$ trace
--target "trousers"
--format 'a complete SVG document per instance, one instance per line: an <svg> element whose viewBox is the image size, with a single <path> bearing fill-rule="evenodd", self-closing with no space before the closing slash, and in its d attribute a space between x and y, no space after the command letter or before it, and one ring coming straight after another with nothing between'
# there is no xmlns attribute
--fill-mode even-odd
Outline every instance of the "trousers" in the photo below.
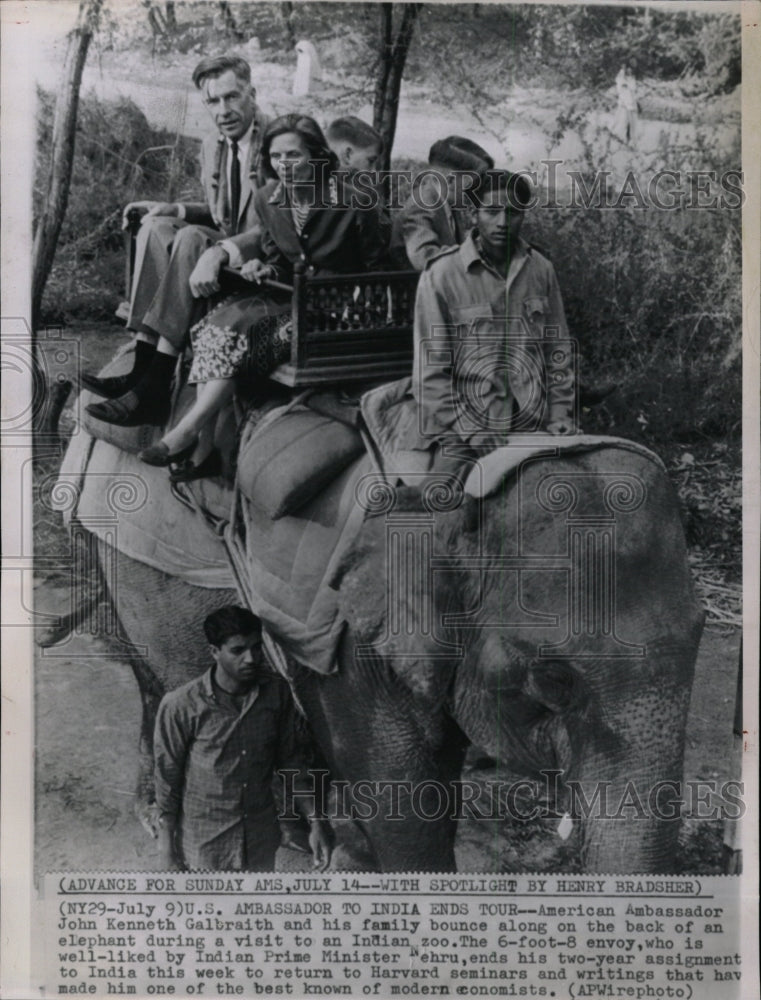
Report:
<svg viewBox="0 0 761 1000"><path fill-rule="evenodd" d="M156 216L144 218L137 236L134 272L131 285L130 305L127 325L130 330L149 333L163 337L178 351L182 351L188 343L189 330L206 312L207 300L194 298L190 291L189 278L199 259L206 250L224 236L222 232L206 226L191 225L175 217Z"/></svg>

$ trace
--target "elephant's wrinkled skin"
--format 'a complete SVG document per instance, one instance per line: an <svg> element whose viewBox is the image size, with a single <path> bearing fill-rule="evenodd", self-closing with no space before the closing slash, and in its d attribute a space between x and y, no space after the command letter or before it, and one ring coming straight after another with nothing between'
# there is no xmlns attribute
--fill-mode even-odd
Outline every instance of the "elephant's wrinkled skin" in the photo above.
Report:
<svg viewBox="0 0 761 1000"><path fill-rule="evenodd" d="M345 564L339 584L341 606L348 624L341 643L338 674L326 677L293 665L293 687L335 777L346 781L403 782L395 819L381 814L362 823L379 868L391 871L454 870L454 821L447 816L433 821L415 815L408 789L433 778L447 787L458 777L469 740L496 757L502 770L531 774L550 768L579 783L587 802L608 781L608 813L615 813L625 792L645 802L657 782L681 780L685 724L701 620L690 577L675 496L661 468L643 456L614 448L564 458L530 462L504 493L426 519L425 513L408 517L407 545L414 548L433 527L434 573L414 572L412 585L389 592L385 548L396 514L368 518ZM150 667L137 669L145 704L143 793L147 788L151 723L160 694L197 673L205 663L205 651L190 640L204 614L232 596L189 587L121 557L116 605L127 635L149 647ZM588 872L666 872L672 869L679 825L628 809L623 819L587 818L583 823L583 865ZM438 816L437 795L430 784L417 808ZM390 602L402 611L398 633L386 636ZM560 643L569 632L569 620L575 628L562 650L541 649ZM390 798L387 785L379 797L386 808ZM573 801L566 796L558 805L561 812Z"/></svg>
<svg viewBox="0 0 761 1000"><path fill-rule="evenodd" d="M423 595L408 587L399 620L417 624L386 640L379 655L355 659L356 645L376 642L386 631L387 587L381 572L389 520L371 518L341 583L342 607L350 626L342 644L340 675L325 680L299 669L294 686L336 773L351 781L372 777L449 781L458 775L466 742L471 740L517 774L560 769L585 792L575 802L592 802L601 782L609 782L607 814L614 814L628 801L623 818L590 820L583 824L583 859L589 872L666 872L673 866L679 823L634 816L659 782L682 780L685 725L702 618L694 596L675 496L661 469L647 459L615 449L528 464L518 484L482 503L483 528L471 504L437 516L434 552L448 556L425 589L433 591L434 618L469 610L474 613L442 629L439 636L462 645L462 656L430 659L438 647L433 637L423 637ZM399 870L453 869L453 826L409 819L404 823L381 819L366 825L380 867ZM571 573L579 573L578 634L562 652L538 651L563 639L570 620L568 562L554 560L556 568L522 572L520 586L514 569L483 571L481 553L488 553L486 565L521 552L521 565L566 552L575 527L583 538ZM612 539L615 570L608 581L600 559L585 571L582 560L591 558L590 536ZM608 628L602 604L588 610L585 601L614 601L611 635L589 635ZM557 624L498 625L525 621L534 611L557 616ZM577 494L574 508L568 509L573 489ZM668 794L661 801L668 815Z"/></svg>

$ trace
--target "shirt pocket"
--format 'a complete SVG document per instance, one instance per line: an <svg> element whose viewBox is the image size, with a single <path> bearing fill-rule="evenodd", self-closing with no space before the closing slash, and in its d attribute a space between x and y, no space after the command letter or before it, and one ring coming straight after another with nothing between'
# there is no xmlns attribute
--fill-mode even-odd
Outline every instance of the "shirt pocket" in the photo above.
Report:
<svg viewBox="0 0 761 1000"><path fill-rule="evenodd" d="M500 329L500 324L495 323L494 312L491 303L485 301L480 303L451 307L452 320L457 327L456 340L460 345L469 344L487 345L495 343L500 337L504 337L504 331Z"/></svg>
<svg viewBox="0 0 761 1000"><path fill-rule="evenodd" d="M523 304L523 317L527 324L532 337L544 338L544 329L550 314L550 305L548 297L543 295L534 295L525 298Z"/></svg>

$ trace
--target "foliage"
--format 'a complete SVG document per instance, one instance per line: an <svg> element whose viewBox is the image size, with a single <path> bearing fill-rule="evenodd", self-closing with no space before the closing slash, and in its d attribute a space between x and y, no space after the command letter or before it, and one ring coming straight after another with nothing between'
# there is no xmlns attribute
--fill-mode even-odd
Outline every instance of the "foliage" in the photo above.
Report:
<svg viewBox="0 0 761 1000"><path fill-rule="evenodd" d="M52 322L71 314L93 318L113 314L123 282L123 237L121 229L122 209L129 201L147 197L173 199L194 191L196 145L192 141L151 129L142 113L131 101L103 102L91 97L80 101L74 163L68 207L60 235L58 251L43 301L43 321ZM33 191L33 213L37 220L47 191L47 163L52 130L54 95L38 91L37 161Z"/></svg>
<svg viewBox="0 0 761 1000"><path fill-rule="evenodd" d="M731 177L739 184L740 142L723 149L699 128L688 145L676 143L663 131L659 148L646 154L629 151L626 169L600 170L600 163L616 163L616 140L603 124L585 131L586 107L571 104L557 115L553 142L559 143L570 130L580 139L581 148L576 163L566 162L560 173L560 190L529 215L526 226L530 238L549 250L561 283L571 335L577 339L584 381L617 383L621 388L601 408L586 416L587 429L633 437L655 445L739 439L741 420L742 240L739 190L730 193ZM663 170L676 171L673 200L655 181ZM716 178L703 190L691 167L697 163Z"/></svg>
<svg viewBox="0 0 761 1000"><path fill-rule="evenodd" d="M426 4L421 7L419 28L412 43L405 79L410 83L426 79L432 65L447 65L450 59L470 62L475 76L499 90L506 85L542 80L545 85L596 86L612 82L623 61L631 61L636 74L656 80L690 79L690 88L712 93L732 89L740 82L740 19L738 15L640 8L625 5L459 4ZM269 62L289 62L292 58L292 38L308 37L317 45L326 68L366 78L369 86L378 64L378 4L373 3L271 2L236 2L232 7L236 24L232 34L221 4L205 2L176 3L174 29L157 37L143 7L159 8L157 3L140 5L133 1L135 17L110 17L103 43L108 48L129 49L137 43L182 52L215 53L229 47L231 41L255 38ZM478 50L476 65L471 57ZM120 0L124 8L131 0Z"/></svg>
<svg viewBox="0 0 761 1000"><path fill-rule="evenodd" d="M512 28L513 50L529 72L549 63L561 78L574 85L599 85L614 78L622 63L630 62L636 75L666 80L706 71L707 78L713 77L712 91L737 86L740 74L740 20L734 15L706 15L691 11L652 10L625 6L532 6L516 6Z"/></svg>
<svg viewBox="0 0 761 1000"><path fill-rule="evenodd" d="M549 209L541 219L538 210L529 223L539 245L552 247L552 258L559 275L572 335L578 340L583 372L595 382L611 380L620 384L622 390L609 400L603 413L591 415L598 428L656 443L675 439L684 442L740 433L740 367L737 359L725 365L726 354L741 329L740 228L737 213L706 210L669 215L655 209Z"/></svg>

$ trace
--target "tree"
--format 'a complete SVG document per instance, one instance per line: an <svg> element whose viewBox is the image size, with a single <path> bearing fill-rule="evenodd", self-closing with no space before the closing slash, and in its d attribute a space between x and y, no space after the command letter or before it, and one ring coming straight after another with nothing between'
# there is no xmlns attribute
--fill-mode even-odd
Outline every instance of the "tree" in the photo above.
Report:
<svg viewBox="0 0 761 1000"><path fill-rule="evenodd" d="M158 5L150 0L142 0L142 4L146 9L149 22L154 36L154 41L157 37L164 38L176 29L176 17L174 9L174 4L170 2L166 4L166 15L162 13Z"/></svg>
<svg viewBox="0 0 761 1000"><path fill-rule="evenodd" d="M294 23L294 14L293 3L288 0L283 0L280 6L281 14L286 31L289 45L291 49L295 49L297 42Z"/></svg>
<svg viewBox="0 0 761 1000"><path fill-rule="evenodd" d="M395 135L402 78L407 57L419 11L422 5L418 3L406 3L400 4L385 2L379 5L379 62L375 85L373 116L373 124L384 140L384 155L381 169L388 170L390 166L390 155ZM395 15L401 9L401 17Z"/></svg>
<svg viewBox="0 0 761 1000"><path fill-rule="evenodd" d="M32 291L32 322L36 325L44 290L52 264L68 202L73 160L80 89L83 71L91 39L97 27L104 0L80 0L77 22L69 37L61 85L56 102L51 145L51 156L47 186L47 196L38 221L33 244Z"/></svg>
<svg viewBox="0 0 761 1000"><path fill-rule="evenodd" d="M218 4L223 29L228 36L238 41L244 40L245 35L239 29L235 16L228 0L221 0Z"/></svg>

